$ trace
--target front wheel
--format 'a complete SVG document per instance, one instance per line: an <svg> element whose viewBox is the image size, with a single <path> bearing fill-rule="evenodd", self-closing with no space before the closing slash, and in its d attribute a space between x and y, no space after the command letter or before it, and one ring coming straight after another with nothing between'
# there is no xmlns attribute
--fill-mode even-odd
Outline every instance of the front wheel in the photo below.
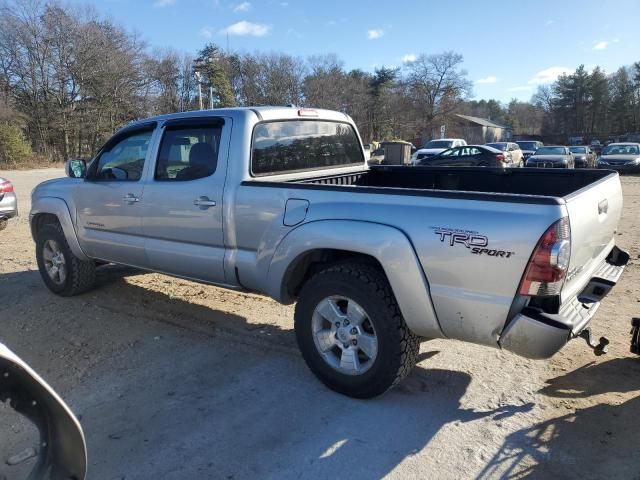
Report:
<svg viewBox="0 0 640 480"><path fill-rule="evenodd" d="M76 257L72 252L66 240L62 227L58 224L46 224L39 229L36 239L36 257L39 270L44 283L52 292L62 296L73 296L85 292L93 287L95 280L95 263L91 261L84 261Z"/></svg>
<svg viewBox="0 0 640 480"><path fill-rule="evenodd" d="M356 398L369 398L382 394L397 383L409 373L415 364L419 348L419 338L409 330L403 319L392 291L384 274L374 266L356 263L345 263L329 267L312 277L303 287L295 312L295 329L297 341L302 354L311 371L326 385L334 391Z"/></svg>

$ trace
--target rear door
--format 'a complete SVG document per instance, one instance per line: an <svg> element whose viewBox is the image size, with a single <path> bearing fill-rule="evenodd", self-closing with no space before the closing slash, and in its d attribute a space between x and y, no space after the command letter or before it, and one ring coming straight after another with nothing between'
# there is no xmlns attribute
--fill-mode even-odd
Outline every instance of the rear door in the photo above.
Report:
<svg viewBox="0 0 640 480"><path fill-rule="evenodd" d="M84 251L93 258L145 268L147 265L141 226L141 208L144 190L143 173L149 162L150 147L156 123L152 123L121 132L110 140L90 165L86 179L78 184L74 193L77 209L77 224L79 241Z"/></svg>
<svg viewBox="0 0 640 480"><path fill-rule="evenodd" d="M145 191L142 227L146 238L145 249L152 269L176 275L219 284L225 283L224 260L225 249L223 237L223 192L225 180L231 123L231 119L216 117L201 118L169 121L163 125L159 149L153 168L149 170Z"/></svg>
<svg viewBox="0 0 640 480"><path fill-rule="evenodd" d="M621 187L618 175L613 174L595 183L590 185L566 198L571 232L571 256L567 280L562 293L563 298L569 298L578 293L590 279L593 273L615 244L615 232L621 215L623 200Z"/></svg>

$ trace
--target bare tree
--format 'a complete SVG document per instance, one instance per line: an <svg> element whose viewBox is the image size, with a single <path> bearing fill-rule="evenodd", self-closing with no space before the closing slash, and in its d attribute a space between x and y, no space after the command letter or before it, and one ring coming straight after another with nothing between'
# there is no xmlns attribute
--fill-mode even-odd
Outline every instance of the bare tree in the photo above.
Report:
<svg viewBox="0 0 640 480"><path fill-rule="evenodd" d="M421 55L413 62L408 63L406 67L407 75L406 80L410 94L414 102L414 106L421 115L426 128L432 127L436 122L443 121L458 108L462 101L471 96L472 84L467 78L467 72L461 68L463 61L462 55L452 52L445 52L437 55Z"/></svg>

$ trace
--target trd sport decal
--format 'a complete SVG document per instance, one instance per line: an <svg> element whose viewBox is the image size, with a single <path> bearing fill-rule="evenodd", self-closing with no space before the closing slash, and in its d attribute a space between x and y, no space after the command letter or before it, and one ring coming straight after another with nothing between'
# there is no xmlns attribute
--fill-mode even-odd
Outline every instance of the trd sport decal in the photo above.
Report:
<svg viewBox="0 0 640 480"><path fill-rule="evenodd" d="M478 255L486 255L494 257L510 258L516 252L485 248L489 245L489 238L474 231L441 227L431 227L436 235L438 235L441 242L445 243L452 247L456 245L461 245L470 250L470 253Z"/></svg>

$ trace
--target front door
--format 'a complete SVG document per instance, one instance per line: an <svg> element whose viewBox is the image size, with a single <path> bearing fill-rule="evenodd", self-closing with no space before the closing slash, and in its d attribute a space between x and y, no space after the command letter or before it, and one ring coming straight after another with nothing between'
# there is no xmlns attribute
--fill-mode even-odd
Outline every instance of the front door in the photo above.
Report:
<svg viewBox="0 0 640 480"><path fill-rule="evenodd" d="M120 133L109 141L91 164L84 182L78 184L75 196L77 211L77 221L79 242L86 253L93 258L145 268L147 264L144 248L140 216L144 190L142 179L148 153L155 126L155 123Z"/></svg>
<svg viewBox="0 0 640 480"><path fill-rule="evenodd" d="M145 187L145 201L143 211L143 230L146 240L145 249L152 269L197 280L220 284L226 283L224 269L223 198L231 120L214 117L206 117L198 119L185 119L166 122L163 127L162 136L154 168L150 169Z"/></svg>

